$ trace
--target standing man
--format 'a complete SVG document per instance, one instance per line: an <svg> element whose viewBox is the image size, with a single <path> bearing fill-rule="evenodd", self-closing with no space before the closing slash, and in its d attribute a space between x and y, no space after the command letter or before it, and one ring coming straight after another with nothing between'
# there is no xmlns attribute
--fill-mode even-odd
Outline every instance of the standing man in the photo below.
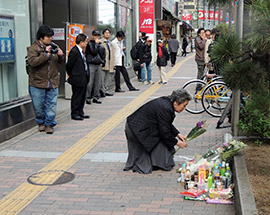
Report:
<svg viewBox="0 0 270 215"><path fill-rule="evenodd" d="M68 76L69 74L68 83L72 85L71 109L71 118L74 120L82 120L88 118L90 118L90 116L84 114L83 107L84 109L85 100L86 96L87 84L89 80L89 69L88 65L86 61L85 55L83 50L86 48L87 44L87 36L84 34L79 34L76 38L76 45L73 47L69 53L68 57L68 61L66 65L66 69Z"/></svg>
<svg viewBox="0 0 270 215"><path fill-rule="evenodd" d="M185 57L187 53L186 49L188 45L188 43L187 39L185 35L183 35L181 36L183 40L182 45L182 56L184 56Z"/></svg>
<svg viewBox="0 0 270 215"><path fill-rule="evenodd" d="M104 46L101 44L100 39L100 35L99 31L95 30L93 30L91 39L87 45L86 50L86 58L89 65L90 73L90 78L89 82L87 86L87 97L86 102L87 104L91 104L91 99L93 99L93 103L101 104L102 103L99 99L100 95L100 91L102 75L102 67L105 66L105 60L106 54Z"/></svg>
<svg viewBox="0 0 270 215"><path fill-rule="evenodd" d="M168 45L169 51L171 58L171 64L172 68L174 66L176 61L176 57L179 47L179 42L176 38L176 36L174 33L172 36L171 34L171 38L168 42Z"/></svg>
<svg viewBox="0 0 270 215"><path fill-rule="evenodd" d="M126 49L123 45L123 41L125 37L125 33L122 31L118 31L116 35L116 37L112 42L113 48L114 46L115 58L115 83L116 89L115 87L115 92L125 92L121 89L120 82L120 73L122 73L124 80L127 86L130 91L137 91L140 89L137 89L131 84L128 73L124 65L125 60L125 56L124 52Z"/></svg>
<svg viewBox="0 0 270 215"><path fill-rule="evenodd" d="M105 47L106 53L105 64L103 68L102 66L102 72L101 89L101 93L103 97L108 96L113 96L113 93L109 93L109 86L113 78L114 72L114 60L115 62L114 50L112 46L112 44L109 40L111 33L111 31L107 28L108 29L104 29L102 33L103 34L103 38L101 40L101 44Z"/></svg>
<svg viewBox="0 0 270 215"><path fill-rule="evenodd" d="M200 28L197 33L198 36L196 37L195 42L195 46L196 54L195 58L197 65L198 71L197 75L197 79L201 79L204 73L205 64L204 53L206 40L204 28Z"/></svg>
<svg viewBox="0 0 270 215"><path fill-rule="evenodd" d="M139 54L140 61L142 70L141 74L141 78L142 84L148 85L149 84L154 84L154 82L152 80L152 74L151 63L152 59L151 50L152 39L148 37L147 40L146 44L144 44L140 47ZM146 70L147 72L147 80L146 77Z"/></svg>
<svg viewBox="0 0 270 215"><path fill-rule="evenodd" d="M208 67L209 71L210 70L209 66L210 58L208 51L209 46L213 41L211 37L211 32L210 30L206 30L205 33L206 39L204 52L204 56L205 66Z"/></svg>
<svg viewBox="0 0 270 215"><path fill-rule="evenodd" d="M44 131L48 134L53 134L53 128L57 123L55 120L58 93L59 79L58 69L57 68L59 62L64 65L65 61L63 52L56 44L52 43L52 36L55 34L52 28L46 25L40 26L36 36L36 40L31 46L27 48L27 55L29 66L29 93L31 97L35 116L36 123L39 125L39 131L42 132Z"/></svg>
<svg viewBox="0 0 270 215"><path fill-rule="evenodd" d="M145 32L141 32L140 30L139 35L139 40L136 44L137 50L138 50L137 55L137 62L139 62L140 64L139 51L140 49L143 44L145 44L147 37ZM141 77L142 67L138 72L138 80L139 82L141 81Z"/></svg>

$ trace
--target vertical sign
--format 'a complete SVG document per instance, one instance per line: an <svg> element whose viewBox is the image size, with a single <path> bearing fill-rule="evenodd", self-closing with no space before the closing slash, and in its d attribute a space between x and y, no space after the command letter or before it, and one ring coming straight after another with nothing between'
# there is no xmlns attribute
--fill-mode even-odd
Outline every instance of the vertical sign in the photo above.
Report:
<svg viewBox="0 0 270 215"><path fill-rule="evenodd" d="M153 34L154 32L154 0L140 0L139 4L139 16L140 14L139 23L139 30L148 34Z"/></svg>
<svg viewBox="0 0 270 215"><path fill-rule="evenodd" d="M83 25L70 24L69 26L68 24L68 45L67 54L68 54L72 47L75 46L76 42L76 38L78 34L83 33Z"/></svg>
<svg viewBox="0 0 270 215"><path fill-rule="evenodd" d="M8 62L15 61L15 50L14 31L14 20L13 18L5 17L1 17L0 15L0 63L3 62Z"/></svg>

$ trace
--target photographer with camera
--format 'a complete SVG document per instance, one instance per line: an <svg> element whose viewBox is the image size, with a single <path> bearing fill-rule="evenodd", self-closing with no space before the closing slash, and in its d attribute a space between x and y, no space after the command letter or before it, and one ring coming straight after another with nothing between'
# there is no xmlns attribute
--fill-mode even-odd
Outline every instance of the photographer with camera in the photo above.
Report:
<svg viewBox="0 0 270 215"><path fill-rule="evenodd" d="M55 34L52 28L46 25L40 26L36 36L36 40L31 46L27 48L27 55L29 66L29 93L31 97L35 116L36 123L39 125L39 131L41 132L45 131L48 135L53 133L53 128L57 123L55 120L57 100L58 95L59 77L57 65L59 63L64 66L65 60L63 52L56 44L52 43L52 36Z"/></svg>

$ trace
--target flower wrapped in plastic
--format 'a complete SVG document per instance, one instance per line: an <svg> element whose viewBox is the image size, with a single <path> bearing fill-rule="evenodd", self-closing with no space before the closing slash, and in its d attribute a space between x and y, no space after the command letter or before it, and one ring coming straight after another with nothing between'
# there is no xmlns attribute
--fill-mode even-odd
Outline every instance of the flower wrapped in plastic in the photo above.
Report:
<svg viewBox="0 0 270 215"><path fill-rule="evenodd" d="M199 136L205 132L206 132L206 120L202 121L201 121L197 123L195 127L193 127L189 133L188 133L186 141L187 142L192 141L190 140L194 139ZM181 147L179 147L173 155L175 155L180 148Z"/></svg>
<svg viewBox="0 0 270 215"><path fill-rule="evenodd" d="M247 145L240 141L234 140L233 140L227 145L229 146L225 147L221 154L222 160L226 162L227 162L232 159L232 157L236 155L240 150L244 149Z"/></svg>

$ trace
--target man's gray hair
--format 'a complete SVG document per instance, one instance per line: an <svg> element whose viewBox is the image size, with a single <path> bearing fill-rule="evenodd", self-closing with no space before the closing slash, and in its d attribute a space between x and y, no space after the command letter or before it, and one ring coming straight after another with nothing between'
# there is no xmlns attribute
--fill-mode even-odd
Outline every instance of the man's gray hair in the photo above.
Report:
<svg viewBox="0 0 270 215"><path fill-rule="evenodd" d="M168 96L171 101L172 102L176 101L179 105L180 104L184 103L187 99L189 102L192 98L190 94L185 89L181 88L181 89L174 90L171 95Z"/></svg>

